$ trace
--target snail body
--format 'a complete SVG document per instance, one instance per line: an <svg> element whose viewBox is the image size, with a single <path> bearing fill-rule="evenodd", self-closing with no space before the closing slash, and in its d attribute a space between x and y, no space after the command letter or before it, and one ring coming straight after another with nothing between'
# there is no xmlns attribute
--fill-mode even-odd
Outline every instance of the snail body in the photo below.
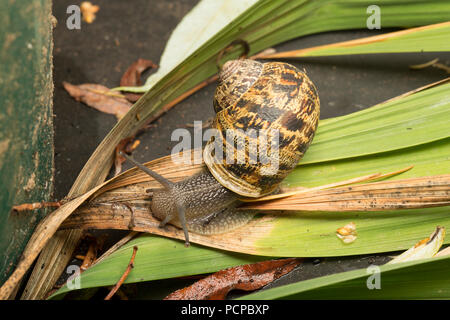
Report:
<svg viewBox="0 0 450 320"><path fill-rule="evenodd" d="M202 172L177 183L171 182L126 156L131 161L162 184L164 189L154 190L151 208L153 215L162 221L160 226L170 223L183 228L188 245L188 231L206 234L226 232L244 224L253 217L254 212L238 209L239 199L246 197L260 197L273 192L287 175L293 170L311 143L317 128L320 110L319 99L315 87L306 74L289 64L277 62L262 63L252 60L245 59L228 61L221 70L213 102L216 115L213 125L217 133L206 145L203 151L203 158L206 165Z"/></svg>

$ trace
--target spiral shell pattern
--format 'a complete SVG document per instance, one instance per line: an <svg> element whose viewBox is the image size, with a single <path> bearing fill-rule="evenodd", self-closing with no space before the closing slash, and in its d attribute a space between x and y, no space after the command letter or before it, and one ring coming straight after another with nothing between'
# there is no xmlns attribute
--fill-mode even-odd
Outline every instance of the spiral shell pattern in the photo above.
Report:
<svg viewBox="0 0 450 320"><path fill-rule="evenodd" d="M316 88L307 75L290 64L278 62L261 63L253 60L234 60L226 63L219 76L219 83L215 91L214 108L217 114L213 125L219 134L208 142L204 151L204 160L212 175L225 187L244 197L258 197L272 192L279 184L295 167L311 143L317 128L320 112L320 103ZM219 154L215 150L222 150ZM230 162L230 158L235 160Z"/></svg>

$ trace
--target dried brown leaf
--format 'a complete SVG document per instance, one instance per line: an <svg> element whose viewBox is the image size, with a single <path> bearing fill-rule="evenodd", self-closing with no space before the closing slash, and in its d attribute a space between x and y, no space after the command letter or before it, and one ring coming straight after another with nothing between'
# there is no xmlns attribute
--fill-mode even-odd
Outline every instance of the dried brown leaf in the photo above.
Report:
<svg viewBox="0 0 450 320"><path fill-rule="evenodd" d="M150 68L155 68L159 67L150 60L142 59L140 58L129 66L125 73L123 75L120 82L120 86L138 86L142 84L141 78L141 74L146 70Z"/></svg>
<svg viewBox="0 0 450 320"><path fill-rule="evenodd" d="M142 59L141 58L136 61L130 65L123 75L120 82L120 86L124 87L129 86L142 86L141 76L143 72L150 68L157 68L159 67L150 60ZM137 101L143 94L125 93L126 98L131 102Z"/></svg>
<svg viewBox="0 0 450 320"><path fill-rule="evenodd" d="M251 291L258 289L268 284L286 274L290 272L302 262L302 259L292 258L287 259L271 260L234 267L217 272L196 282L190 286L176 291L167 296L164 300L223 300L231 290L238 289L238 290Z"/></svg>
<svg viewBox="0 0 450 320"><path fill-rule="evenodd" d="M280 199L275 199L270 201L247 203L244 208L263 210L283 210L326 211L371 211L421 208L450 205L450 174L427 177L423 177L399 180L385 181L321 190L312 187L310 193L306 190Z"/></svg>
<svg viewBox="0 0 450 320"><path fill-rule="evenodd" d="M104 237L100 237L98 238L92 238L89 244L88 250L83 258L83 260L82 264L80 268L82 272L86 270L96 261L98 252L102 249L104 241Z"/></svg>
<svg viewBox="0 0 450 320"><path fill-rule="evenodd" d="M67 82L63 82L63 85L66 90L75 100L80 101L97 110L102 112L115 115L119 119L123 117L128 111L132 105L124 96L116 92L110 91L110 89L104 86L97 84L89 84L73 85Z"/></svg>

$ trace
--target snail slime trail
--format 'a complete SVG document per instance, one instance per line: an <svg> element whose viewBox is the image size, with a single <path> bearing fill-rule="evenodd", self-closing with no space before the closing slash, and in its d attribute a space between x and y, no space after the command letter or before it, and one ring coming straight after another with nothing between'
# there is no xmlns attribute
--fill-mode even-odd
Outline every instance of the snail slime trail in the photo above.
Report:
<svg viewBox="0 0 450 320"><path fill-rule="evenodd" d="M253 60L244 59L227 61L221 70L213 101L214 109L216 113L213 126L217 133L207 143L203 151L203 158L206 165L201 172L180 182L174 183L133 160L130 156L123 155L129 160L160 183L162 188L153 190L151 209L153 215L161 221L160 228L169 223L183 229L187 247L189 243L189 232L204 234L224 233L246 224L256 213L249 210L239 210L240 198L251 197L259 197L272 193L289 173L294 169L310 145L316 132L320 113L320 103L316 88L307 75L290 64L278 62L261 63ZM266 155L268 140L278 140L276 166L271 156ZM223 150L231 150L234 159L224 157ZM228 132L233 132L233 139L227 139ZM271 137L264 141L260 136ZM234 141L245 141L235 145Z"/></svg>

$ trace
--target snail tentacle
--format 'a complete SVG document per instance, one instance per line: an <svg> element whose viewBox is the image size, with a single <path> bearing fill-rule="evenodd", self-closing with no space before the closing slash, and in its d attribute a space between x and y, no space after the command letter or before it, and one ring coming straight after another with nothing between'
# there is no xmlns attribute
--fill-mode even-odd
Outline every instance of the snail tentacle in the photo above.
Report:
<svg viewBox="0 0 450 320"><path fill-rule="evenodd" d="M145 166L134 160L134 158L121 151L118 153L129 161L153 178L157 181L167 189L169 190L173 189L174 183L155 172L151 170Z"/></svg>

